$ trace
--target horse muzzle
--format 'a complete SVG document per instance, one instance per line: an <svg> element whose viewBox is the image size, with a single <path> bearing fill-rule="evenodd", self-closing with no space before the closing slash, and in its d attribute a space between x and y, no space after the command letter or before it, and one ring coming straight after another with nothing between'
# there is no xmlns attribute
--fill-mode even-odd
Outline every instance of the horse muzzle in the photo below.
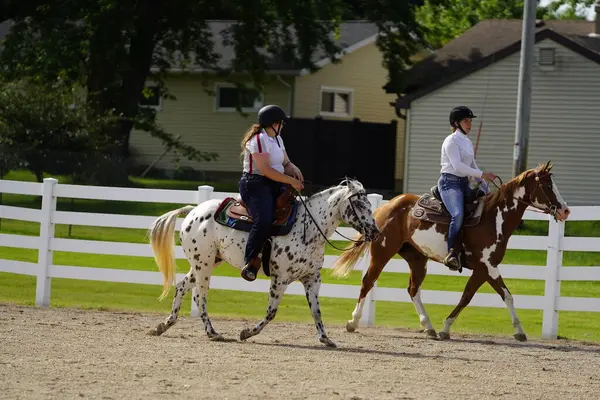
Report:
<svg viewBox="0 0 600 400"><path fill-rule="evenodd" d="M555 216L558 221L566 221L569 217L571 212L569 208L566 206L564 207L562 207L557 210Z"/></svg>

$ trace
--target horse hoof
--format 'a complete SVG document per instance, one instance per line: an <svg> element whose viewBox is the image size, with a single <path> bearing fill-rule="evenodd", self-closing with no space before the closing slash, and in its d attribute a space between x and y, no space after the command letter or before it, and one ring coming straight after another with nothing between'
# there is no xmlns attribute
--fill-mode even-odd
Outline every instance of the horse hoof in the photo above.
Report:
<svg viewBox="0 0 600 400"><path fill-rule="evenodd" d="M209 336L209 340L218 342L225 341L224 337L220 334L216 334L212 336Z"/></svg>
<svg viewBox="0 0 600 400"><path fill-rule="evenodd" d="M446 340L450 339L450 337L449 333L443 331L438 334L438 335L441 340Z"/></svg>
<svg viewBox="0 0 600 400"><path fill-rule="evenodd" d="M153 336L159 336L163 333L168 329L167 325L163 322L161 322L161 323L157 325L156 329L152 330L150 330L149 334Z"/></svg>
<svg viewBox="0 0 600 400"><path fill-rule="evenodd" d="M348 321L346 325L346 328L347 332L354 332L356 330L356 326L352 321Z"/></svg>
<svg viewBox="0 0 600 400"><path fill-rule="evenodd" d="M526 334L522 333L516 333L518 334L514 334L514 338L518 341L523 342L527 341L527 337Z"/></svg>
<svg viewBox="0 0 600 400"><path fill-rule="evenodd" d="M425 332L428 338L438 339L437 338L439 337L434 329L426 329Z"/></svg>
<svg viewBox="0 0 600 400"><path fill-rule="evenodd" d="M337 345L332 341L328 338L326 337L322 337L319 339L321 343L325 344L327 347L336 348L337 348Z"/></svg>
<svg viewBox="0 0 600 400"><path fill-rule="evenodd" d="M252 336L250 332L250 329L246 328L247 329L243 329L240 333L240 339L241 341L245 341L247 339Z"/></svg>

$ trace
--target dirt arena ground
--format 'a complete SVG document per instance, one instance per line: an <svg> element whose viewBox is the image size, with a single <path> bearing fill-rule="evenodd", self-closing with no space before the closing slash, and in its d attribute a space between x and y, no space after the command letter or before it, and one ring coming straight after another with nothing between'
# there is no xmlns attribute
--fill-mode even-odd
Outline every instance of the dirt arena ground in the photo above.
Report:
<svg viewBox="0 0 600 400"><path fill-rule="evenodd" d="M240 329L251 325L250 321L213 319L214 327L231 341L211 342L206 338L199 319L184 317L160 338L147 334L165 315L105 312L64 309L38 309L27 307L0 305L0 399L91 398L102 399L195 398L242 399L250 398L291 399L317 398L338 399L598 399L600 391L600 346L562 341L533 341L519 343L508 337L455 336L449 341L428 340L419 332L398 329L364 328L351 335L341 326L328 326L329 335L338 345L338 349L327 349L317 341L314 327L308 324L272 323L261 334L242 343L237 340Z"/></svg>

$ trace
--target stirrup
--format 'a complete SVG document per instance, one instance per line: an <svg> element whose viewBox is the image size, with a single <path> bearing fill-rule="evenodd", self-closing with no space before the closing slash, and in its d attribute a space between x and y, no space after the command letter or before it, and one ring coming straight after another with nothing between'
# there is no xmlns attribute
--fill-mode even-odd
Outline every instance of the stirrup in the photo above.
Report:
<svg viewBox="0 0 600 400"><path fill-rule="evenodd" d="M444 265L448 267L450 270L457 271L461 271L462 269L460 263L459 256L454 254L453 252L450 252L445 258L443 261Z"/></svg>
<svg viewBox="0 0 600 400"><path fill-rule="evenodd" d="M257 278L258 272L261 266L261 262L262 260L260 255L251 261L247 263L241 272L241 276L247 281L253 281Z"/></svg>
<svg viewBox="0 0 600 400"><path fill-rule="evenodd" d="M241 275L241 277L247 281L252 281L256 280L257 276L257 272L256 272L251 269L253 265L249 264L242 270Z"/></svg>

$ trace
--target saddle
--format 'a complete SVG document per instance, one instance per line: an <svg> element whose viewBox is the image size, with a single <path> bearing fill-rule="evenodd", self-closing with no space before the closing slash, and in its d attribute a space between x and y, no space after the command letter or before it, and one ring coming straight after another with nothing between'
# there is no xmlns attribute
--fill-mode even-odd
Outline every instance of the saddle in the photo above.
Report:
<svg viewBox="0 0 600 400"><path fill-rule="evenodd" d="M237 230L248 232L252 229L253 220L246 206L241 198L227 197L221 203L217 209L214 216L215 221L220 224L231 228ZM276 199L275 214L270 236L286 236L291 230L296 218L298 203L294 197L291 186L286 186L286 190ZM262 250L262 264L263 270L266 276L270 276L271 241L269 237Z"/></svg>
<svg viewBox="0 0 600 400"><path fill-rule="evenodd" d="M412 216L418 219L431 222L449 225L451 220L451 216L442 201L437 185L431 188L430 193L423 194L418 200L411 212ZM480 221L484 205L482 198L485 194L481 191L477 191L475 198L467 198L465 201L465 214L463 224L464 227L470 227L478 225Z"/></svg>
<svg viewBox="0 0 600 400"><path fill-rule="evenodd" d="M214 215L215 221L220 224L234 229L249 232L253 224L253 220L246 206L241 198L227 197L222 201ZM297 201L294 197L291 186L286 186L285 190L276 200L274 221L272 225L271 236L282 236L286 235L291 231L297 212Z"/></svg>

